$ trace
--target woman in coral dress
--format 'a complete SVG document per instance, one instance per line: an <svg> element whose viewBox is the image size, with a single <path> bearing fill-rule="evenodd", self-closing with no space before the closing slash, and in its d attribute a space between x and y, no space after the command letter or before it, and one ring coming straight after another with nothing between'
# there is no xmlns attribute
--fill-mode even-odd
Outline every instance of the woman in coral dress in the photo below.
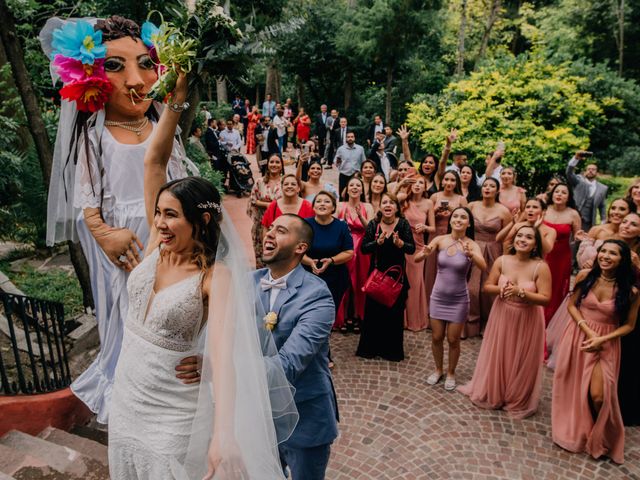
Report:
<svg viewBox="0 0 640 480"><path fill-rule="evenodd" d="M558 359L554 377L552 397L552 440L564 449L574 452L586 452L596 459L606 455L619 464L624 462L624 428L618 400L618 377L621 353L620 338L634 330L640 303L637 290L633 285L634 277L632 269L630 250L624 241L607 239L600 248L593 269L580 271L576 279L577 283L569 303L568 313L573 321L568 322L558 349Z"/></svg>
<svg viewBox="0 0 640 480"><path fill-rule="evenodd" d="M354 177L347 183L346 194L347 198L339 205L337 217L346 222L352 237L354 255L347 265L351 282L350 287L346 292L337 311L335 327L345 334L350 328L357 334L360 329L360 323L364 316L364 309L366 296L362 289L368 277L371 259L369 254L362 253L360 247L368 224L374 217L373 207L365 202L364 191L364 185L361 179Z"/></svg>
<svg viewBox="0 0 640 480"><path fill-rule="evenodd" d="M544 349L544 318L542 306L549 301L551 292L550 269L541 258L542 244L539 233L536 228L524 225L517 231L510 254L499 257L495 262L484 288L486 292L497 295L491 311L472 380L457 390L468 396L475 405L488 409L503 409L516 418L524 418L535 413L540 399Z"/></svg>
<svg viewBox="0 0 640 480"><path fill-rule="evenodd" d="M435 217L433 203L427 197L426 178L417 175L415 183L402 187L397 197L402 200L402 207L403 213L411 228L417 251L421 251L425 244L425 233L435 233ZM409 284L409 289L405 313L405 328L412 331L420 331L428 328L428 300L425 287L425 263L414 261L415 254L407 255L406 272Z"/></svg>
<svg viewBox="0 0 640 480"><path fill-rule="evenodd" d="M246 148L246 154L252 154L256 153L256 147L255 130L262 117L258 110L257 106L253 106L252 110L247 116L247 125Z"/></svg>
<svg viewBox="0 0 640 480"><path fill-rule="evenodd" d="M550 204L544 216L544 224L556 230L557 234L553 249L547 255L545 259L550 267L552 275L552 295L551 300L545 308L545 322L548 323L565 298L569 291L572 266L572 255L570 243L571 235L577 234L581 228L581 219L579 213L576 211L571 189L567 184L558 183L549 194Z"/></svg>
<svg viewBox="0 0 640 480"><path fill-rule="evenodd" d="M294 125L296 129L296 134L297 140L299 144L303 144L309 141L310 134L311 118L306 113L302 107L300 107L298 115L294 121Z"/></svg>
<svg viewBox="0 0 640 480"><path fill-rule="evenodd" d="M516 178L516 173L513 167L504 167L500 174L500 182L501 184L499 202L509 209L513 213L523 210L526 202L526 190L520 187L515 184Z"/></svg>
<svg viewBox="0 0 640 480"><path fill-rule="evenodd" d="M484 284L495 261L502 253L502 244L496 239L496 235L513 219L509 210L497 201L500 185L496 179L489 177L483 182L481 190L482 200L470 203L469 208L474 215L475 241L480 247L487 264L487 270L481 270L476 267L472 267L469 283L470 307L469 318L464 328L463 337L479 336L486 326L495 296L481 289Z"/></svg>

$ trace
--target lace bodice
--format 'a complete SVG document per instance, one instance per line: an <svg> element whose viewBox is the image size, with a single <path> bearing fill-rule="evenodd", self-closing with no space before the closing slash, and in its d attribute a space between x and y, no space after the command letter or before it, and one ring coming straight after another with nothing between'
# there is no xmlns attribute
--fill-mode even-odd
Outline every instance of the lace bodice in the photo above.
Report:
<svg viewBox="0 0 640 480"><path fill-rule="evenodd" d="M192 349L202 327L204 311L202 294L200 286L202 275L196 274L186 278L155 293L153 287L155 283L157 262L158 262L160 249L154 249L130 275L127 285L129 297L129 308L125 326L141 337L157 346L174 351L188 351Z"/></svg>

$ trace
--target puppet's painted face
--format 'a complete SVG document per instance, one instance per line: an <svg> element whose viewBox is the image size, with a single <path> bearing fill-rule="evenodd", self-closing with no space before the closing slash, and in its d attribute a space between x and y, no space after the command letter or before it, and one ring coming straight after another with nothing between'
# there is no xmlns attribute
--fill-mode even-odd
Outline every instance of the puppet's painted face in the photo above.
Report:
<svg viewBox="0 0 640 480"><path fill-rule="evenodd" d="M125 37L105 42L107 50L104 66L106 75L114 88L106 105L106 114L108 119L121 120L136 118L141 118L150 106L151 102L144 99L158 77L148 49L140 39L135 40L130 37Z"/></svg>

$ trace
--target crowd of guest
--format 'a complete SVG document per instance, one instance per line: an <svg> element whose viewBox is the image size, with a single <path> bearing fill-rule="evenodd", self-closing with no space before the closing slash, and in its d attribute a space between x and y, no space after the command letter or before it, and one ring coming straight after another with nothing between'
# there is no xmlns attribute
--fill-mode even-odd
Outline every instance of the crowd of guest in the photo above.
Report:
<svg viewBox="0 0 640 480"><path fill-rule="evenodd" d="M546 191L534 196L519 184L515 168L507 164L508 154L503 143L485 157L482 171L475 171L464 152L452 150L458 135L454 128L443 140L442 152L412 158L409 131L402 125L396 133L377 115L359 143L346 118L324 105L313 117L290 102L280 105L268 95L261 109L239 101L232 117L216 135L218 142L238 146L236 133L244 137L247 154L255 153L261 174L255 183L248 205L257 267L261 267L261 236L282 213L296 213L306 219L314 231L314 240L302 264L327 283L336 306L335 331L360 334L356 356L403 361L405 330L417 332L430 328L433 368L425 383L434 386L443 381L444 390L463 392L478 408L503 409L518 419L537 413L544 365L555 369L552 399L553 441L565 449L623 462L624 425L640 425L640 380L634 370L640 350L640 335L634 329L640 301L637 290L640 268L640 179L631 185L625 197L607 201L607 186L599 181L598 168L587 151L577 151L563 171L550 178ZM464 350L462 338L483 337L473 377L466 385L456 385L456 365ZM295 173L285 174L283 156L291 144ZM338 171L337 186L322 176L335 165ZM204 134L206 151L215 157ZM449 361L444 365L445 338Z"/></svg>

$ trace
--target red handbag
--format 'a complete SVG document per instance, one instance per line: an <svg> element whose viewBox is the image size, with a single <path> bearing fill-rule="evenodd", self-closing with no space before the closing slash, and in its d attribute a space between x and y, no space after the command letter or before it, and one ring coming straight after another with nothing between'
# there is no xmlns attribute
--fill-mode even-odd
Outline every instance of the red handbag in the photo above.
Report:
<svg viewBox="0 0 640 480"><path fill-rule="evenodd" d="M361 290L375 301L389 308L395 304L399 296L403 286L403 269L399 265L395 265L383 272L374 267ZM391 275L397 274L396 279Z"/></svg>

